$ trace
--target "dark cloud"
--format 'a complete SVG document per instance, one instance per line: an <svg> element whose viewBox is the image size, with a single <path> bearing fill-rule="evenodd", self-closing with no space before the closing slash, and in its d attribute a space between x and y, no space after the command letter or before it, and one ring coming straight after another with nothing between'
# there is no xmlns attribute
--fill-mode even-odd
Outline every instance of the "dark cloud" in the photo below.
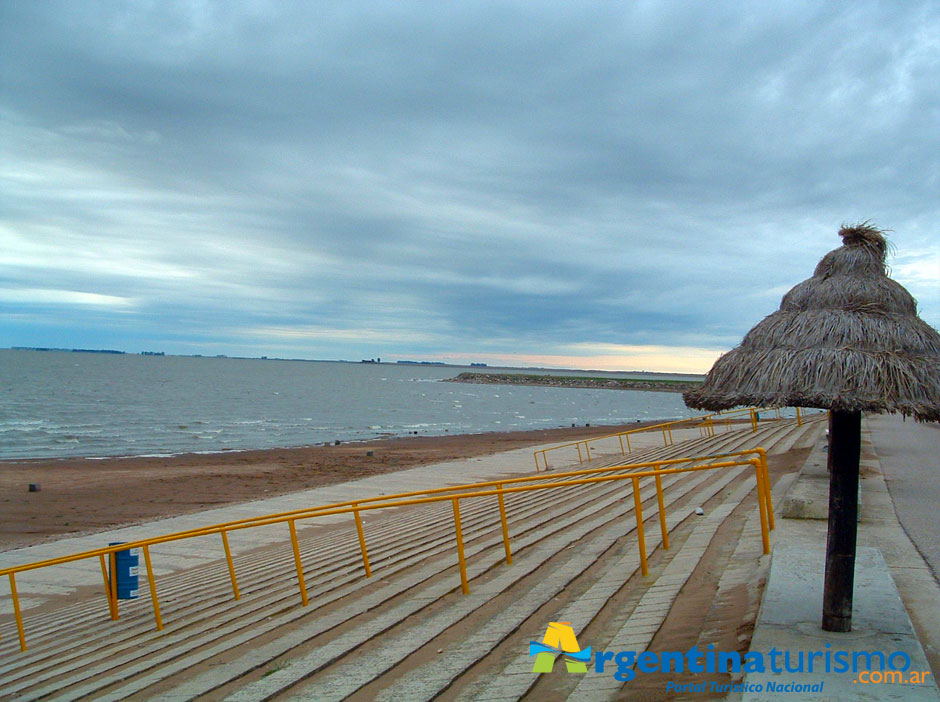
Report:
<svg viewBox="0 0 940 702"><path fill-rule="evenodd" d="M3 120L0 323L13 344L61 334L56 346L101 339L164 342L177 352L215 344L219 350L288 349L299 355L350 357L387 340L385 353L556 353L577 344L729 347L760 317L774 310L784 290L808 276L843 221L870 218L897 231L899 279L920 297L922 313L935 326L940 320L935 226L940 175L937 129L940 9L935 2L755 5L751 3L586 4L462 3L441 6L407 3L39 3L10 1L0 6L0 116Z"/></svg>

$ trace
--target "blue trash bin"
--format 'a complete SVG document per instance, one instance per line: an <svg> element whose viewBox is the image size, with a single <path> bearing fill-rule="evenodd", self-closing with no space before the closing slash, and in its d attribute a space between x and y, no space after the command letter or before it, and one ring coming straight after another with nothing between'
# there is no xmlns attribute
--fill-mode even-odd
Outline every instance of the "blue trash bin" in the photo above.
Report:
<svg viewBox="0 0 940 702"><path fill-rule="evenodd" d="M134 548L115 552L114 570L111 574L112 583L116 581L117 599L122 600L138 599L139 587L139 556ZM112 542L108 545L119 545L124 542Z"/></svg>

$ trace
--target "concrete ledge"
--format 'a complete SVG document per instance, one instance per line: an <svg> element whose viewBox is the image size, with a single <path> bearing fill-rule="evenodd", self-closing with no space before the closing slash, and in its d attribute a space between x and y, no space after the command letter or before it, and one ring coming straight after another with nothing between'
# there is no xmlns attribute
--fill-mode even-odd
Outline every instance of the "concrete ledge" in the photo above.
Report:
<svg viewBox="0 0 940 702"><path fill-rule="evenodd" d="M781 504L781 513L784 518L799 519L813 519L828 520L829 475L827 469L828 452L825 440L816 444L786 494Z"/></svg>
<svg viewBox="0 0 940 702"><path fill-rule="evenodd" d="M827 466L828 458L828 445L825 439L821 442L816 444L781 502L781 514L784 518L799 519L828 520L829 483L830 479ZM862 494L860 482L858 500L858 517L860 522L862 515Z"/></svg>
<svg viewBox="0 0 940 702"><path fill-rule="evenodd" d="M930 667L880 550L873 548L858 548L852 632L842 634L823 631L820 626L824 567L824 545L792 542L778 544L773 551L770 571L750 650L763 653L766 672L746 673L742 702L767 702L782 698L813 702L836 700L904 700L908 702L940 702L940 694L932 675L927 675L925 684L908 683L913 672L929 671ZM855 672L826 672L825 653L847 652L850 663L853 652L883 652L886 658L899 651L910 658L910 667L902 674L904 682L875 684L859 682ZM771 685L779 686L789 684L823 686L818 692L783 692L768 690ZM801 652L803 672L786 672L785 655L789 656L790 669L798 668ZM785 671L776 673L771 670L772 655L775 650L778 669ZM813 671L808 673L810 652L819 652L813 659ZM859 671L870 669L863 657L859 662ZM899 655L894 660L900 667L904 659ZM881 670L877 661L870 670Z"/></svg>

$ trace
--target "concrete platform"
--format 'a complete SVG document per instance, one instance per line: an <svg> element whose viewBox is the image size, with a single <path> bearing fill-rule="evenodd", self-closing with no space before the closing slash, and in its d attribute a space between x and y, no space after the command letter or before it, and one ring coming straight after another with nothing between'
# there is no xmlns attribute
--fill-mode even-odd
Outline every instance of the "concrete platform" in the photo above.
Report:
<svg viewBox="0 0 940 702"><path fill-rule="evenodd" d="M883 476L885 472L874 448L872 433L891 432L900 418L880 417L864 419L860 489L866 509L860 514L852 633L839 634L821 630L822 595L827 522L808 510L791 506L789 518L778 519L769 577L750 649L768 654L775 647L781 667L783 651L791 655L791 668L797 664L796 654L805 652L880 651L888 655L900 650L910 658L910 666L901 679L909 681L914 670L928 672L925 683L895 682L877 684L858 682L856 674L819 671L820 659L817 654L813 673L747 673L745 684L764 687L762 691L744 691L739 698L746 702L786 699L814 702L833 700L911 700L915 702L940 702L936 679L940 628L936 614L940 611L940 585L900 524ZM828 484L821 488L818 477L804 480L804 488L791 493L799 498L817 493L813 501L827 505ZM823 682L820 692L767 691L768 683L817 684ZM811 453L801 477L825 471L825 453L817 448ZM934 434L925 431L922 438L929 443Z"/></svg>
<svg viewBox="0 0 940 702"><path fill-rule="evenodd" d="M746 691L742 697L745 702L767 702L780 699L782 692L772 690L772 686L798 685L821 686L820 692L790 692L788 698L810 701L847 700L905 700L909 702L940 702L940 696L926 657L881 552L874 548L860 548L857 553L853 630L847 633L826 632L820 627L825 551L818 546L792 542L776 544L772 557L771 569L750 651L762 653L768 670L761 673L748 673L745 678L745 688L760 687L762 691ZM881 670L877 658L859 657L858 671L836 672L840 667L836 658L831 659L830 671L826 671L825 654L835 655L845 651L851 660L857 652L881 652L887 660L887 669L906 668L900 678L908 682L916 672L929 671L923 684L900 682L866 684L864 671ZM772 665L772 652L776 652L776 665Z"/></svg>

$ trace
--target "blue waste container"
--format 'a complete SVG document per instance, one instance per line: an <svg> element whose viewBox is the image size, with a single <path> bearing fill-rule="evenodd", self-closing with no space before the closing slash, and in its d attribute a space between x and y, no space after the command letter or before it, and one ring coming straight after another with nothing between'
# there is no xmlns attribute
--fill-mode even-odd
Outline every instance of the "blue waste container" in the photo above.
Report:
<svg viewBox="0 0 940 702"><path fill-rule="evenodd" d="M115 552L115 559L114 570L111 574L112 583L116 580L117 599L126 600L138 598L139 586L139 555L136 553L137 549L128 549ZM112 542L108 545L119 545L124 542Z"/></svg>

